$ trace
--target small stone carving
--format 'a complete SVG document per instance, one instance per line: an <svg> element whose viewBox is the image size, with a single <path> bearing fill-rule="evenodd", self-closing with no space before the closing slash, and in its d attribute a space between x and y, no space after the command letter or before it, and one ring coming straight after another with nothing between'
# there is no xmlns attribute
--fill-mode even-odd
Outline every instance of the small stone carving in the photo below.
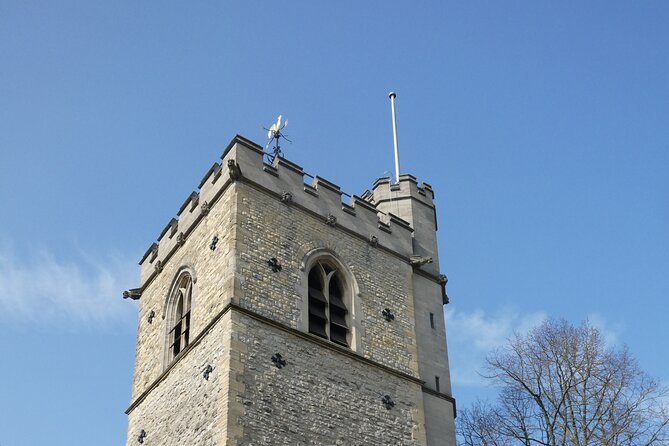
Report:
<svg viewBox="0 0 669 446"><path fill-rule="evenodd" d="M420 256L414 255L410 257L410 262L411 266L415 267L419 267L423 265L428 264L433 262L433 258L432 257L424 256Z"/></svg>
<svg viewBox="0 0 669 446"><path fill-rule="evenodd" d="M182 246L185 242L186 238L185 234L182 232L180 232L177 237L177 238L176 242L178 246Z"/></svg>
<svg viewBox="0 0 669 446"><path fill-rule="evenodd" d="M211 208L208 202L206 201L202 203L202 204L200 207L202 215L205 216L210 212Z"/></svg>
<svg viewBox="0 0 669 446"><path fill-rule="evenodd" d="M293 201L293 197L292 193L288 192L283 192L280 201L284 203L290 203Z"/></svg>
<svg viewBox="0 0 669 446"><path fill-rule="evenodd" d="M440 274L438 277L438 282L441 286L442 296L442 301L444 305L448 304L450 301L446 291L446 285L448 282L448 277L444 274Z"/></svg>
<svg viewBox="0 0 669 446"><path fill-rule="evenodd" d="M138 443L144 443L144 439L145 439L147 434L146 434L145 430L142 429L137 439Z"/></svg>
<svg viewBox="0 0 669 446"><path fill-rule="evenodd" d="M374 235L370 235L369 240L369 242L370 246L375 247L378 245L378 237Z"/></svg>
<svg viewBox="0 0 669 446"><path fill-rule="evenodd" d="M326 219L325 223L329 226L333 227L336 226L337 219L335 215L329 214Z"/></svg>
<svg viewBox="0 0 669 446"><path fill-rule="evenodd" d="M148 323L151 324L155 316L155 311L153 310L151 310L147 318Z"/></svg>
<svg viewBox="0 0 669 446"><path fill-rule="evenodd" d="M158 274L162 272L163 268L162 262L159 259L156 264L154 268L155 268L155 272Z"/></svg>
<svg viewBox="0 0 669 446"><path fill-rule="evenodd" d="M236 181L242 177L242 173L240 168L238 164L233 159L229 159L227 162L227 166L229 170L229 174L230 178L232 181Z"/></svg>
<svg viewBox="0 0 669 446"><path fill-rule="evenodd" d="M134 289L130 289L123 292L123 298L126 299L130 298L132 300L138 300L141 296L141 290L140 288L136 288Z"/></svg>

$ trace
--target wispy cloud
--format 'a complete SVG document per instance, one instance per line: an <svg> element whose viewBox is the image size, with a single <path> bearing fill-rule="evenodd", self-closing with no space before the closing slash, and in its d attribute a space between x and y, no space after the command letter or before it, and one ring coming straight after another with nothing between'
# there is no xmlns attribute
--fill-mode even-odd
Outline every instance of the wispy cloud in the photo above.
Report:
<svg viewBox="0 0 669 446"><path fill-rule="evenodd" d="M613 326L606 321L604 317L597 313L588 314L588 322L593 326L599 330L607 347L613 347L619 344L619 334L624 329L620 323Z"/></svg>
<svg viewBox="0 0 669 446"><path fill-rule="evenodd" d="M135 305L121 298L121 292L137 282L137 263L120 255L94 256L79 251L67 259L62 259L47 251L38 252L27 257L18 255L9 249L0 248L0 321L17 326L25 325L53 327L57 326L69 331L84 328L103 329L118 323L125 325L134 323Z"/></svg>
<svg viewBox="0 0 669 446"><path fill-rule="evenodd" d="M470 313L459 311L453 308L446 308L445 313L449 350L449 361L451 365L451 380L455 385L466 386L486 386L485 381L480 375L487 355L496 348L505 344L514 333L524 333L544 320L547 315L543 312L534 312L526 314L511 310L500 311L495 314L487 314L480 309Z"/></svg>

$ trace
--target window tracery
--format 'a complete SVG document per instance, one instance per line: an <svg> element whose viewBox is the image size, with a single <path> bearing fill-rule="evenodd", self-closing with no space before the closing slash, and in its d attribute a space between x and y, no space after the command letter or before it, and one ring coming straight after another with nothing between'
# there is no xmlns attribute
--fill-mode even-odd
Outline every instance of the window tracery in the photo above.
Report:
<svg viewBox="0 0 669 446"><path fill-rule="evenodd" d="M352 300L347 294L343 275L332 262L328 262L327 259L320 259L313 264L308 273L308 298L309 332L343 346L350 347L350 319L348 303Z"/></svg>
<svg viewBox="0 0 669 446"><path fill-rule="evenodd" d="M190 340L191 318L191 307L193 288L193 282L191 274L184 270L178 277L176 281L169 299L167 328L168 330L167 339L168 343L167 354L167 360L168 364L181 352L188 346Z"/></svg>

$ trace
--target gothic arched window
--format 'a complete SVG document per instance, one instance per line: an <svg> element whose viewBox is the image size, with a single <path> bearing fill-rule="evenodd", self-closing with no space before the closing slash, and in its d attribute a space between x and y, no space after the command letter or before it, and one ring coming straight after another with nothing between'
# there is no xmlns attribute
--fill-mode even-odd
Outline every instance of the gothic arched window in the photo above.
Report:
<svg viewBox="0 0 669 446"><path fill-rule="evenodd" d="M347 293L343 275L334 264L326 259L322 259L315 262L309 271L308 278L308 327L309 332L338 344L348 347L350 346L350 318L347 303L351 301Z"/></svg>
<svg viewBox="0 0 669 446"><path fill-rule="evenodd" d="M168 345L167 357L169 363L182 351L188 346L190 337L191 319L191 305L193 285L192 275L184 270L178 277L173 287L168 303L168 312L167 325L168 333L167 337Z"/></svg>

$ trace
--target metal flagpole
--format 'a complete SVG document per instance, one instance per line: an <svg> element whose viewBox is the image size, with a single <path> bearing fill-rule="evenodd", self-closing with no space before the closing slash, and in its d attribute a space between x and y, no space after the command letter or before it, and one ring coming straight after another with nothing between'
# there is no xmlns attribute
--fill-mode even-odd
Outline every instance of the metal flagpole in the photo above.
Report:
<svg viewBox="0 0 669 446"><path fill-rule="evenodd" d="M392 118L393 126L394 149L395 165L395 171L396 177L395 179L396 183L399 183L400 168L399 161L398 140L397 133L397 129L395 107L395 102L396 92L390 92L389 97L391 101Z"/></svg>

